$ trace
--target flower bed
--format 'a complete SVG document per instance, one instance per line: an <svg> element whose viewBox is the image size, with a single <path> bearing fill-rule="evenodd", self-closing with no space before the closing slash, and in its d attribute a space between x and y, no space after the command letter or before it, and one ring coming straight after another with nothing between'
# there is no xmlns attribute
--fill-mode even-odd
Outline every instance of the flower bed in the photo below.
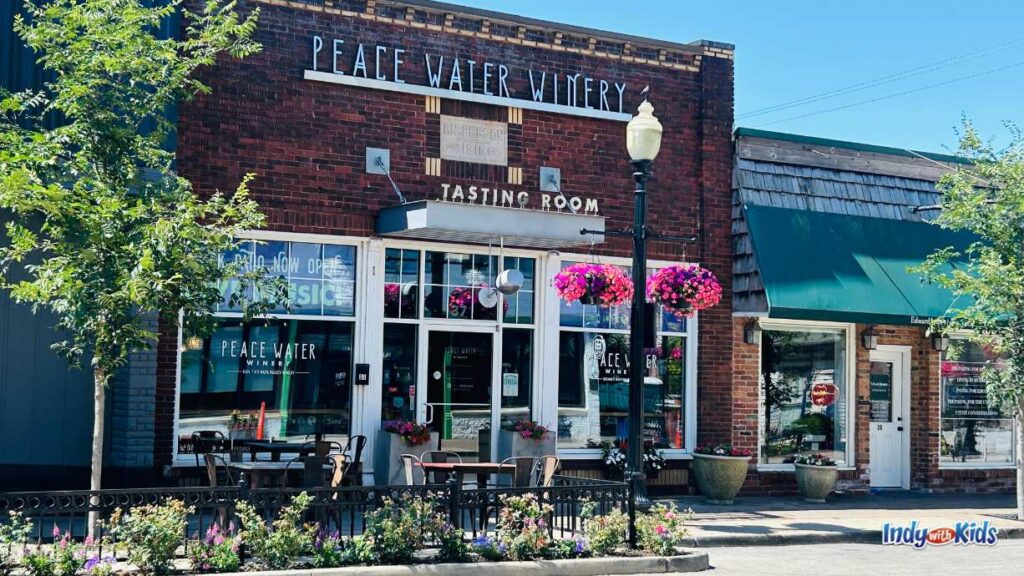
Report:
<svg viewBox="0 0 1024 576"><path fill-rule="evenodd" d="M0 548L9 554L0 558L6 571L33 576L109 576L115 569L118 573L138 571L159 576L176 572L217 573L241 571L446 563L530 561L626 556L638 554L626 548L628 517L617 507L602 515L594 503L581 504L582 531L569 538L555 538L551 529L552 507L531 493L501 497L501 511L494 531L469 542L464 531L452 525L441 506L429 499L409 498L398 501L384 500L384 505L366 514L366 530L361 534L349 537L305 521L312 499L304 492L296 496L271 522L246 501L234 502L239 525L212 525L201 538L198 533L185 540L186 518L194 511L179 500L168 500L162 504L141 506L113 515L100 541L79 543L55 526L53 544L29 546L29 525L15 513L0 534ZM640 552L648 556L675 556L686 534L687 512L679 512L671 505L658 505L636 519ZM185 557L176 557L177 550L186 550Z"/></svg>

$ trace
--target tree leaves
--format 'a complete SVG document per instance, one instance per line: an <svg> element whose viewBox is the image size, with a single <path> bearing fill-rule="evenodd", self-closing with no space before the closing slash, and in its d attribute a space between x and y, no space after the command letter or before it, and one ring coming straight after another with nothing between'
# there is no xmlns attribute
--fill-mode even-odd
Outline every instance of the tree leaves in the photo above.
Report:
<svg viewBox="0 0 1024 576"><path fill-rule="evenodd" d="M204 200L197 196L189 182L172 171L173 153L163 147L173 126L163 115L170 105L205 89L193 76L198 68L212 65L220 54L245 57L260 50L254 39L258 10L242 17L234 1L206 0L200 12L183 14L188 23L181 39L156 34L181 7L181 0L153 3L143 0L27 0L28 18L16 20L15 29L54 78L41 93L0 94L0 212L11 216L6 228L8 243L0 248L0 287L9 289L13 299L53 312L68 338L55 348L75 361L89 351L95 371L108 379L132 352L151 347L158 336L142 320L145 315L208 315L222 299L218 285L241 272L235 265L221 266L218 255L237 246L240 233L262 227L265 219L248 193L248 177L233 194L215 194ZM280 292L270 289L260 292L264 299L243 307L250 316L268 310ZM30 277L17 283L5 280L12 265L23 266ZM54 112L65 121L59 127L48 130L40 119Z"/></svg>

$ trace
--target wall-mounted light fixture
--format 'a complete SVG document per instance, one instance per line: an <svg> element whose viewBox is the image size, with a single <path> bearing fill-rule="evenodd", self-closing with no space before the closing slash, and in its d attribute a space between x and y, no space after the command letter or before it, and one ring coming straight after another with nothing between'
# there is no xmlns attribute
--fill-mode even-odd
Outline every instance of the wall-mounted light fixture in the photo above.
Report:
<svg viewBox="0 0 1024 576"><path fill-rule="evenodd" d="M750 345L754 345L759 343L761 336L761 327L757 318L752 318L745 324L743 335L744 343Z"/></svg>
<svg viewBox="0 0 1024 576"><path fill-rule="evenodd" d="M366 147L366 173L371 174L381 174L386 176L401 204L405 204L406 200L402 193L390 174L390 153L388 149Z"/></svg>
<svg viewBox="0 0 1024 576"><path fill-rule="evenodd" d="M934 351L943 352L947 350L950 344L950 338L942 332L931 332L930 335L932 347Z"/></svg>
<svg viewBox="0 0 1024 576"><path fill-rule="evenodd" d="M868 350L873 350L877 349L878 341L878 335L876 334L874 325L870 325L861 333L861 341L864 348Z"/></svg>

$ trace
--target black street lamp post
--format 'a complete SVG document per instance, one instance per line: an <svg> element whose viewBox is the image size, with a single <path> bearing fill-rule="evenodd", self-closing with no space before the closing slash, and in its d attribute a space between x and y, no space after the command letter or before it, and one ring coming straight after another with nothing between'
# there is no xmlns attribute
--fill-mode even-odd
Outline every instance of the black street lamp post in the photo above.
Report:
<svg viewBox="0 0 1024 576"><path fill-rule="evenodd" d="M646 313L646 255L648 235L646 220L646 186L652 164L660 149L662 130L661 124L653 114L653 106L645 99L640 105L637 113L627 125L626 145L631 158L635 183L634 198L634 221L631 233L633 244L632 273L634 288L630 328L630 371L627 450L628 460L628 478L633 498L632 504L629 508L629 541L631 547L636 547L635 515L637 510L646 511L651 505L646 492L646 479L644 461L644 384L646 372L646 354L644 343L648 320Z"/></svg>

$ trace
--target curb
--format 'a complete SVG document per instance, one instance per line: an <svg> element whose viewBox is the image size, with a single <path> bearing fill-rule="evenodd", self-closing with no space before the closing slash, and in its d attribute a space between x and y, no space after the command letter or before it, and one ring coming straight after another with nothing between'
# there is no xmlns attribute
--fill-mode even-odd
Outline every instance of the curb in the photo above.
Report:
<svg viewBox="0 0 1024 576"><path fill-rule="evenodd" d="M833 532L818 534L775 534L717 535L699 538L686 538L682 545L687 548L703 548L749 546L767 546L821 544L850 543L865 543L882 545L882 530L852 530L848 532ZM1024 527L1014 527L1007 529L999 529L999 539L1024 539Z"/></svg>
<svg viewBox="0 0 1024 576"><path fill-rule="evenodd" d="M701 551L692 551L684 555L665 557L618 557L520 562L501 562L388 566L367 566L338 568L238 573L241 576L406 576L421 575L478 576L483 572L490 576L592 576L638 574L657 574L681 572L696 572L709 569L708 553Z"/></svg>

